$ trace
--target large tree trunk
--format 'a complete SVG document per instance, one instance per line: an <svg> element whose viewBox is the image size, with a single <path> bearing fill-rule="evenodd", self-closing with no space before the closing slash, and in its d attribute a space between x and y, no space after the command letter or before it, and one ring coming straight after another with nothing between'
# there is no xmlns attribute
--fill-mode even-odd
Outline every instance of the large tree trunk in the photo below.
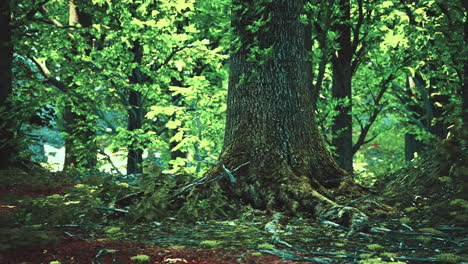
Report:
<svg viewBox="0 0 468 264"><path fill-rule="evenodd" d="M332 27L339 35L338 41L340 48L332 55L333 75L332 97L338 99L345 99L349 100L347 106L340 105L335 109L339 112L335 119L332 128L333 137L332 144L335 147L336 159L339 165L349 173L353 173L352 128L352 118L351 114L352 104L352 56L353 54L351 40L351 27L348 23L350 20L350 0L340 0L339 4L342 16L340 22Z"/></svg>
<svg viewBox="0 0 468 264"><path fill-rule="evenodd" d="M241 42L240 48L231 55L226 128L224 146L220 159L220 165L214 167L207 173L207 177L215 177L225 172L223 167L231 170L243 164L239 169L232 173L234 178L228 177L219 181L221 189L231 202L238 204L249 204L258 209L277 210L290 212L303 211L315 214L320 214L337 205L331 199L329 188L338 186L342 177L346 174L336 163L326 148L316 126L313 109L311 108L312 92L306 82L307 78L305 54L304 27L299 21L299 17L303 12L303 0L280 0L264 3L243 0L234 2L233 27ZM263 16L271 18L269 22L253 34L246 26ZM252 60L253 52L258 47L262 49L272 47L271 53L259 61ZM214 189L210 188L207 193L212 193ZM197 190L195 196L202 192Z"/></svg>
<svg viewBox="0 0 468 264"><path fill-rule="evenodd" d="M10 1L2 1L0 4L0 112L6 111L8 113L11 107L8 102L8 98L12 91L12 64L13 48L11 36L12 33L10 23L11 18ZM8 120L8 116L6 116L2 112L2 118L0 122L0 168L3 168L9 165L10 158L11 158L15 148L12 145L13 133L10 129L12 128L12 120Z"/></svg>

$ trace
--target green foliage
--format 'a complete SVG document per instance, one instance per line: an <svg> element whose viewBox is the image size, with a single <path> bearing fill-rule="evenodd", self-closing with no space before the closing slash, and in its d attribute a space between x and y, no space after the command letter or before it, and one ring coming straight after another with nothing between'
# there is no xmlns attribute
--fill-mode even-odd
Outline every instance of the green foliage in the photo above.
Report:
<svg viewBox="0 0 468 264"><path fill-rule="evenodd" d="M240 213L239 210L236 210L235 205L230 205L223 194L219 186L213 184L210 188L209 197L204 197L199 193L195 191L191 191L187 196L186 201L183 205L178 211L178 215L183 219L190 220L223 219L236 216Z"/></svg>
<svg viewBox="0 0 468 264"><path fill-rule="evenodd" d="M175 185L175 180L173 177L166 174L162 174L160 170L153 170L153 173L145 174L142 177L139 188L143 193L142 199L136 206L134 210L134 216L135 220L143 219L146 220L157 220L163 219L169 216L169 211L170 207L169 200L172 194L172 189Z"/></svg>

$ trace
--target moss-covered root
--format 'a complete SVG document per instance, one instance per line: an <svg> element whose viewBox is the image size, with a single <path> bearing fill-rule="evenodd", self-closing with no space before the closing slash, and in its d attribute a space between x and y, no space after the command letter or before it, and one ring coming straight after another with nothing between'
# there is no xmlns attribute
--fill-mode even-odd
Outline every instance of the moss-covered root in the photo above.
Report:
<svg viewBox="0 0 468 264"><path fill-rule="evenodd" d="M358 209L353 207L345 206L340 205L316 191L312 189L312 194L318 201L314 208L315 210L314 212L316 216L320 217L350 228L348 235L349 236L361 231L365 230L368 226L368 219L367 215L362 212Z"/></svg>

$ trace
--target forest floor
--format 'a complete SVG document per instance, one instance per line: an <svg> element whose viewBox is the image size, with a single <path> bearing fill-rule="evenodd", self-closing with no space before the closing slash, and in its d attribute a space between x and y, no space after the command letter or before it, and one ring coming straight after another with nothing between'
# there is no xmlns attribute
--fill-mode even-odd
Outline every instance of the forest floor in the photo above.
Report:
<svg viewBox="0 0 468 264"><path fill-rule="evenodd" d="M278 224L274 235L264 227L270 223L271 217L253 209L234 220L186 222L171 216L162 222L137 222L132 224L121 220L111 211L104 218L102 210L87 209L84 197L77 197L75 189L82 189L84 185L69 182L56 175L43 177L40 172L31 174L19 169L0 171L0 263L47 263L151 263L192 264L211 263L215 264L232 263L390 263L468 263L468 203L466 199L466 189L456 186L466 186L466 178L462 179L456 175L465 175L467 168L462 163L451 165L446 176L440 176L441 165L433 160L426 160L402 170L384 183L385 187L359 201L361 205L378 207L384 203L395 208L397 212L390 217L372 217L367 230L349 235L348 228L320 218L309 219L298 217L286 218ZM89 214L100 220L87 221Z"/></svg>

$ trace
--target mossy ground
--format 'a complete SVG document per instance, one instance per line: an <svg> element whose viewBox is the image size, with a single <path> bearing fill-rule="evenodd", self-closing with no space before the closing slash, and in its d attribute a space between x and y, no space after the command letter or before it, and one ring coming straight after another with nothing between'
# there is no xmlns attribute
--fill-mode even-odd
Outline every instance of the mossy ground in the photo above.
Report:
<svg viewBox="0 0 468 264"><path fill-rule="evenodd" d="M69 177L44 173L30 173L20 170L0 171L0 223L0 263L22 263L32 259L43 261L59 261L63 263L90 263L90 260L109 261L119 260L124 263L174 263L169 261L184 263L309 263L313 259L331 263L357 262L362 263L409 263L455 263L468 261L466 239L468 232L466 217L467 199L463 195L466 167L461 162L453 162L446 167L450 157L439 154L431 159L424 159L383 180L383 188L353 204L370 216L369 228L363 233L356 233L349 237L347 228L328 225L319 219L290 216L279 222L275 237L264 228L271 219L271 215L248 207L243 208L236 219L192 221L171 216L159 221L135 221L130 217L108 210L98 210L96 205L111 206L112 202L134 190L127 186L115 188L104 185L71 184ZM337 201L343 205L357 198L343 196ZM30 255L24 256L25 250L32 250ZM143 258L137 255L149 256Z"/></svg>

